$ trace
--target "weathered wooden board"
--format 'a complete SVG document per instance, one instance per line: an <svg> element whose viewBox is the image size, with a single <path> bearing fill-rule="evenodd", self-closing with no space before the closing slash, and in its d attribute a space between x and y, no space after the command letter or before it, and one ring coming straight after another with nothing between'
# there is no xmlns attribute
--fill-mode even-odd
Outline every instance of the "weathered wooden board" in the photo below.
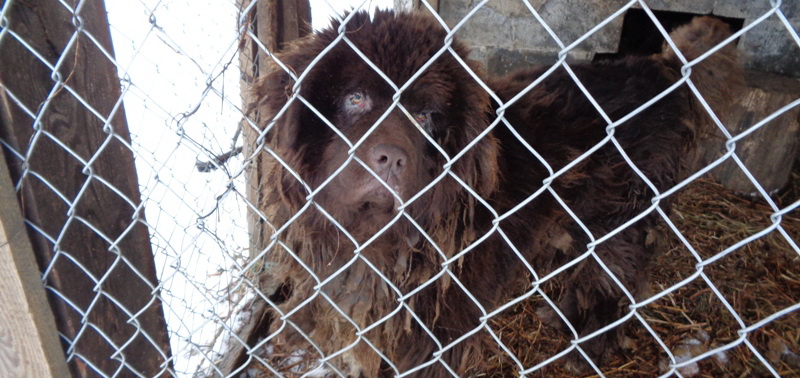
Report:
<svg viewBox="0 0 800 378"><path fill-rule="evenodd" d="M4 149L12 177L20 188L17 193L25 218L39 229L28 228L40 271L47 271L48 296L58 328L70 350L70 369L74 376L93 376L98 370L107 376L126 369L121 364L149 377L164 374L171 364L171 353L161 304L148 231L145 225L132 152L126 145L130 140L124 110L119 102L121 89L116 67L101 49L113 56L110 32L103 0L82 1L78 19L64 6L43 0L11 2L4 14L8 27L50 65L62 64L56 73L8 33L0 43L0 89L6 92L0 98L0 137L11 149ZM75 22L92 35L100 47L77 28ZM108 126L87 105L104 117L111 117ZM41 122L37 125L27 111L38 115Z"/></svg>
<svg viewBox="0 0 800 378"><path fill-rule="evenodd" d="M58 339L54 318L47 300L33 252L23 221L13 185L9 176L4 156L0 153L0 304L0 372L7 377L64 377L69 375L62 348Z"/></svg>

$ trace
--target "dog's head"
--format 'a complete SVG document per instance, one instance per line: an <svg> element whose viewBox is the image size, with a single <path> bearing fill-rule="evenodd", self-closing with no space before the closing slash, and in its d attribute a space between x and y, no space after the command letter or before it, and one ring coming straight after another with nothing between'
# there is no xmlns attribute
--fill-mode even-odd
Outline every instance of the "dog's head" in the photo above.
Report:
<svg viewBox="0 0 800 378"><path fill-rule="evenodd" d="M256 91L275 120L270 136L278 153L312 191L322 187L312 199L356 236L367 236L385 225L396 213L398 207L412 199L406 210L421 224L436 222L463 200L466 190L445 171L449 171L485 199L497 186L497 144L491 135L479 136L488 126L489 97L465 66L476 73L480 67L466 58L469 51L457 41L445 47L446 33L434 19L420 14L377 11L372 19L365 11L349 15L345 27L335 22L327 29L302 39L287 47L269 74L257 84ZM296 210L305 205L309 193L299 179L287 171L280 183L283 198ZM456 158L455 164L447 165L448 159ZM426 193L415 198L423 188Z"/></svg>

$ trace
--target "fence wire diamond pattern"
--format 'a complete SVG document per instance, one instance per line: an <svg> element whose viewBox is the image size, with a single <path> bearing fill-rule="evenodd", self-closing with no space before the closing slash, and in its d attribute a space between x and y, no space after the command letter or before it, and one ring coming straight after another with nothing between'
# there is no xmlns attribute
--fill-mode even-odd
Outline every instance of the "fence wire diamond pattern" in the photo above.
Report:
<svg viewBox="0 0 800 378"><path fill-rule="evenodd" d="M431 15L444 32L443 46L405 82L395 82L348 37L347 26L358 12L332 15L340 24L337 36L301 73L279 58L249 16L259 5L258 1L216 5L225 14L204 12L202 6L174 2L148 1L107 4L115 52L90 30L85 11L93 1L54 1L46 5L71 16L71 30L57 59L27 35L26 23L15 19L15 7L27 7L27 1L7 0L0 11L0 51L23 51L27 60L49 74L50 88L35 104L24 99L19 87L0 72L0 86L5 114L25 114L27 140L13 140L4 129L0 142L9 164L18 167L14 188L23 203L30 187L47 190L64 217L48 220L26 213L26 226L52 250L49 260L40 262L42 279L51 301L73 312L77 332L59 333L68 363L80 362L97 375L346 376L350 373L339 363L363 345L378 355L387 373L410 377L432 366L459 375L443 356L475 334L488 334L501 355L494 375L563 372L561 364L570 353L588 364L588 373L609 374L613 371L585 350L585 342L621 326L639 329L637 343L650 345L626 353L657 356L645 374L690 376L713 360L723 372L783 375L800 371L796 332L782 332L776 324L797 324L800 305L799 249L791 230L799 230L796 212L800 199L779 197L762 186L743 158L739 146L761 130L782 126L774 121L798 108L800 98L780 106L739 132L731 132L691 79L698 64L769 20L782 27L781 33L800 47L796 21L781 1L761 1L759 14L717 46L693 60L684 57L646 0L625 2L576 39L559 36L536 1L515 1L559 49L551 66L514 97L504 102L453 46L478 14L504 1L477 1L457 23L446 22L433 3L423 0L420 7ZM571 56L600 31L624 17L632 8L644 11L682 63L681 77L664 91L616 120L604 110L577 75ZM687 88L724 138L724 151L672 187L661 191L640 169L615 135L618 127L681 88ZM605 123L606 137L564 166L554 166L520 136L505 112L557 71L566 72ZM400 98L441 57L451 57L496 104L492 121L456 154L447 151ZM613 147L653 194L649 207L605 234L594 234L552 184L605 147ZM358 140L350 139L301 92L308 74L328 54L346 45L393 91L390 104ZM736 166L754 187L755 197L746 201L769 213L767 222L746 225L748 231L714 236L719 242L714 252L700 249L695 235L662 203L695 187L714 187L707 178L725 164ZM510 129L528 151L531 164L542 164L548 173L540 188L507 212L499 212L453 168L498 128ZM649 215L656 217L666 238L691 270L656 282L644 299L629 290L595 249ZM415 194L403 196L356 153L397 110L406 117L444 162L439 172ZM589 241L582 254L544 275L518 249L503 222L540 196L552 196ZM545 288L550 281L585 261L595 261L630 303L621 318L581 336ZM347 158L319 185L309 184L270 140L279 122L296 102L313 112L347 148ZM357 237L320 203L320 194L355 163L388 190L397 206L395 215L367 240ZM453 181L491 218L491 227L462 248L448 251L408 210L440 184ZM529 275L528 285L496 308L486 308L456 273L462 260L491 236L500 236ZM758 259L749 248L768 239L781 243L784 284L791 288L781 302L744 310L714 270L730 259ZM439 269L410 292L402 289L364 252L392 227L407 223L437 252ZM456 340L440 340L411 305L416 295L447 279L482 313L474 328ZM243 41L251 41L268 63L292 77L285 105L273 116L242 105L238 80L250 85L255 79L239 72L237 65ZM353 247L352 256L335 271L323 274L305 261L289 231L306 213L320 213ZM362 264L384 283L396 307L365 325L325 290ZM411 369L403 370L371 335L400 314L408 314L437 346L432 354ZM714 324L699 324L690 319L680 338L664 332L674 329L651 308L656 304L671 303L673 311L693 302L680 293L695 284L733 326L734 335L714 335ZM289 255L313 281L313 294L287 310L275 298L276 287L265 287L261 277L270 274L272 254ZM295 322L298 313L313 302L327 303L352 330L352 342L332 352ZM295 213L275 215L262 200L276 194L273 182L259 183L260 198L247 191L263 165L289 172L304 191L303 203ZM66 97L93 116L85 124L103 132L89 151L75 148L68 134L44 126ZM83 88L72 86L79 59L107 59L119 75L119 97L100 102ZM114 257L100 268L80 257L63 242L77 228L91 234ZM102 160L113 151L123 151L135 158L141 201L132 197ZM158 278L157 284L124 251L139 228L148 231ZM99 208L99 212L121 212L121 226L96 225L81 207L99 191L113 198L119 208ZM40 162L42 151L54 148L80 171L67 188ZM526 303L550 308L567 327L558 337L527 321ZM121 343L93 316L108 307L124 314L129 335ZM114 278L123 269L132 286L144 286L151 296L132 303L118 298ZM253 341L242 337L242 326L267 309L273 310L272 328ZM152 334L139 323L162 305L171 352L162 348L159 334ZM117 364L111 371L81 348L81 338L106 344ZM63 264L84 274L89 290L77 298L57 272ZM531 338L561 337L562 344L529 355L524 340L509 335L523 329ZM145 374L131 351L143 343L159 353L158 370ZM277 341L289 331L296 332L312 347L277 357ZM243 354L245 363L231 369L222 363L234 349ZM735 368L730 354L749 356ZM126 119L132 133L120 132L117 123ZM248 228L247 215L256 218L259 229ZM369 9L371 4L365 0L354 9ZM617 371L632 374L617 360ZM689 317L703 318L691 307ZM730 206L754 207L740 201Z"/></svg>

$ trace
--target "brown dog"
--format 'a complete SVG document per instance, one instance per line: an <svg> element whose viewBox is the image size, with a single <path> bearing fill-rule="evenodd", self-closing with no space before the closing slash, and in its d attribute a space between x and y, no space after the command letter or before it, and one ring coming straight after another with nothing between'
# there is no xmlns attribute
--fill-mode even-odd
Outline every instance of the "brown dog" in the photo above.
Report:
<svg viewBox="0 0 800 378"><path fill-rule="evenodd" d="M343 374L370 376L410 372L422 377L482 372L485 354L500 351L484 316L522 292L537 289L556 300L561 311L581 337L622 318L631 302L616 282L634 294L646 288L645 271L652 254L644 239L659 216L651 209L654 196L678 183L681 163L699 127L708 127L707 117L684 84L623 123L614 125L611 141L607 123L563 67L558 69L509 107L494 103L475 77L484 77L478 64L466 58L470 51L457 41L445 47L446 34L435 20L423 15L377 11L372 21L367 13L353 14L340 41L338 24L296 42L278 57L286 69L277 66L257 84L255 92L276 122L268 124L270 145L291 169L283 169L276 183L283 211L294 217L277 238L285 243L266 256L275 266L267 279L283 285L283 297L271 329L275 344L315 351ZM608 117L616 122L681 79L681 61L667 48L663 54L592 65L569 66ZM739 80L734 48L726 47L692 69L691 79L715 107L726 102L722 85ZM703 17L671 34L686 59L693 59L730 35L724 23ZM535 68L487 81L503 105L544 72ZM616 327L579 344L593 357L616 348L621 327ZM541 311L554 324L561 323L553 310ZM661 210L669 211L669 196L657 202ZM616 228L641 214L642 218L620 231ZM552 277L542 278L567 263L572 265ZM650 185L628 164L617 144Z"/></svg>

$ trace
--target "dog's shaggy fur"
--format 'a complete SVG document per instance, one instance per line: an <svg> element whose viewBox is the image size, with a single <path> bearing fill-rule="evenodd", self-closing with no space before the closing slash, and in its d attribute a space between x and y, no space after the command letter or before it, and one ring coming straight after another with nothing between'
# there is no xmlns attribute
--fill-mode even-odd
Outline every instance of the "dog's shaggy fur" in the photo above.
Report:
<svg viewBox="0 0 800 378"><path fill-rule="evenodd" d="M580 256L585 258L539 285L554 300L580 336L588 334L622 317L629 302L608 272L635 294L646 287L646 267L653 254L646 237L658 217L653 213L587 249L591 236L597 240L650 208L654 192L626 162L616 144L659 192L673 187L681 175L681 161L699 128L710 123L684 84L637 115L616 126L612 138L589 155L581 156L608 138L607 123L564 69L559 68L502 112L506 119L487 132L499 106L458 60L462 60L479 78L484 76L479 65L467 58L469 50L456 40L443 52L445 33L435 20L423 15L377 11L372 20L366 13L354 14L346 26L345 38L310 67L310 63L338 38L339 24L295 42L277 57L293 74L304 78L295 94L293 77L278 65L256 85L255 93L269 113L277 116L269 134L270 144L288 165L275 181L284 213L298 216L277 238L286 244L267 255L275 265L268 279L283 285L284 302L279 306L287 321L275 320L271 332L280 332L274 344L310 350L309 339L346 375L376 376L381 372L402 373L421 365L418 376L441 376L446 368L464 375L481 372L486 353L497 352L497 344L482 325L483 316L522 292L533 288L529 284L539 278ZM569 66L612 121L617 121L679 80L681 62L668 47L662 54L591 65ZM691 79L715 107L725 103L726 84L738 81L734 49L729 45L693 68ZM704 17L672 33L680 50L690 61L729 35L726 24ZM509 101L545 71L534 68L497 79L484 79L502 102ZM618 346L620 326L582 343L590 355L598 357ZM540 314L553 324L561 324L554 312L543 309ZM403 89L397 107L388 112L395 96L394 86ZM580 157L579 161L551 181L546 179ZM668 197L658 204L668 212ZM351 44L372 63L367 64ZM355 143L354 159L348 154Z"/></svg>

